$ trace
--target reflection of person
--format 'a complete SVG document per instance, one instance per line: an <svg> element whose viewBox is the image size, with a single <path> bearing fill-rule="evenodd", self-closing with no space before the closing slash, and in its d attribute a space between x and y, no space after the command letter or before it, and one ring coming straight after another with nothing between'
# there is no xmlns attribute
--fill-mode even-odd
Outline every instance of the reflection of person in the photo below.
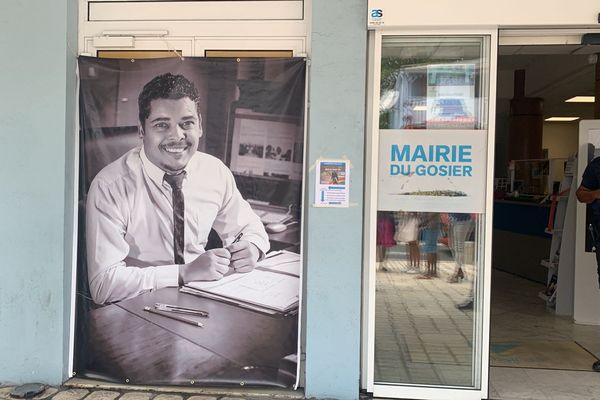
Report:
<svg viewBox="0 0 600 400"><path fill-rule="evenodd" d="M330 184L338 184L338 175L337 171L333 170L335 171L331 171L330 176Z"/></svg>
<svg viewBox="0 0 600 400"><path fill-rule="evenodd" d="M421 277L425 279L438 277L437 268L437 242L440 232L440 217L438 213L431 212L427 212L421 214L421 233L424 244L423 251L425 253L426 257L427 268L425 274Z"/></svg>
<svg viewBox="0 0 600 400"><path fill-rule="evenodd" d="M596 255L598 282L600 287L600 156L592 160L587 166L582 177L582 181L576 192L576 196L579 201L590 205L592 210L591 227L594 248ZM600 372L600 361L596 361L592 366L592 369L597 372Z"/></svg>
<svg viewBox="0 0 600 400"><path fill-rule="evenodd" d="M403 126L401 126L405 129L409 129L413 128L413 123L414 119L413 108L408 102L404 102L403 107L402 105L403 119Z"/></svg>
<svg viewBox="0 0 600 400"><path fill-rule="evenodd" d="M379 211L377 215L376 250L376 261L381 264L382 270L387 271L387 267L384 264L387 258L388 249L397 245L394 239L395 229L395 222L392 212L384 211Z"/></svg>
<svg viewBox="0 0 600 400"><path fill-rule="evenodd" d="M99 304L131 298L145 292L166 287L174 287L194 280L218 280L232 268L237 272L250 272L269 247L268 238L261 222L238 191L232 174L222 162L214 157L197 151L199 139L202 135L201 116L198 110L198 94L193 84L181 75L164 74L156 77L146 84L138 98L141 146L133 149L100 171L91 184L88 194L86 212L86 228L89 284L93 300ZM204 249L211 228L215 229L226 247L209 250Z"/></svg>
<svg viewBox="0 0 600 400"><path fill-rule="evenodd" d="M456 268L453 275L448 282L453 283L459 283L465 276L462 268L465 263L465 242L470 236L474 228L475 222L468 213L448 213L449 231L449 237L450 247L456 264ZM465 310L473 309L474 303L474 292L475 270L474 268L467 298L455 305L458 309Z"/></svg>
<svg viewBox="0 0 600 400"><path fill-rule="evenodd" d="M419 227L419 214L415 212L409 212L399 211L394 214L396 225L394 240L398 243L402 242L406 243L406 250L408 265L408 269L404 272L415 274L420 272L420 252L418 243Z"/></svg>
<svg viewBox="0 0 600 400"><path fill-rule="evenodd" d="M454 273L448 282L452 283L456 283L464 278L464 272L462 268L465 262L464 252L465 242L472 232L474 227L474 223L472 220L470 215L466 213L448 213L449 229L449 239L451 251L456 265Z"/></svg>

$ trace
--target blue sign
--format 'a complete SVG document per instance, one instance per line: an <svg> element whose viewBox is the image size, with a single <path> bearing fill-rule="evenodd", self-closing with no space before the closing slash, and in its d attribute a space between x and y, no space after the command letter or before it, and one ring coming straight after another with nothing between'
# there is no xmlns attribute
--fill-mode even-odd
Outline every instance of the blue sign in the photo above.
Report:
<svg viewBox="0 0 600 400"><path fill-rule="evenodd" d="M370 15L372 19L381 19L383 16L383 10L381 9L372 9Z"/></svg>

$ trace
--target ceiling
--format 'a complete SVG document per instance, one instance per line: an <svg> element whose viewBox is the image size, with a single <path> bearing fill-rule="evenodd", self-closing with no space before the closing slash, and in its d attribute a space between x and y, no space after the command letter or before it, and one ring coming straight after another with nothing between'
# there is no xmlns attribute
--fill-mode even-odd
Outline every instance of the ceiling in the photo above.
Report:
<svg viewBox="0 0 600 400"><path fill-rule="evenodd" d="M513 97L514 89L514 71L518 69L525 69L525 96L530 97L541 97L544 101L544 116L577 116L583 119L592 119L594 105L590 103L564 103L566 99L578 95L594 95L596 53L600 53L600 45L589 45L571 44L569 45L516 45L500 46L498 50L498 72L497 91L498 107L507 106L507 101Z"/></svg>

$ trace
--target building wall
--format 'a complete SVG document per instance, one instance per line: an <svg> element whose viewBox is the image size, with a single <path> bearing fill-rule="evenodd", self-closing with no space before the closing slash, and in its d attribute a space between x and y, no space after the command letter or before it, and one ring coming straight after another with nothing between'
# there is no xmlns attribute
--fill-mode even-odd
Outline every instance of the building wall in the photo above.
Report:
<svg viewBox="0 0 600 400"><path fill-rule="evenodd" d="M350 208L315 208L309 205L306 216L306 283L308 291L306 302L306 397L357 399L359 390L362 250L364 133L366 70L366 4L360 0L313 0L312 53L309 79L309 121L308 164L313 166L318 158L346 158L351 161L350 184ZM307 204L314 203L315 174L312 168L307 185Z"/></svg>
<svg viewBox="0 0 600 400"><path fill-rule="evenodd" d="M0 288L0 382L15 382L38 381L57 384L65 378L66 371L70 282L70 219L67 213L71 212L72 169L66 172L67 151L71 151L75 108L74 46L76 39L74 27L76 0L60 0L33 3L16 0L4 0L0 17L0 84L3 94L0 100L0 180L2 187L0 206L4 213L0 227L0 267L3 279Z"/></svg>
<svg viewBox="0 0 600 400"><path fill-rule="evenodd" d="M0 383L17 383L39 381L57 385L67 378L71 291L71 266L73 210L76 94L75 85L77 0L61 0L33 5L13 0L3 2L0 18L0 49L5 56L0 59L1 83L5 95L0 102L0 123L3 128L1 167L3 190L0 203L5 213L0 229L0 262L4 277L0 292ZM313 51L311 71L309 139L308 152L310 166L320 157L348 158L352 164L351 186L351 207L347 209L309 209L307 215L307 283L306 392L307 396L354 399L358 397L360 333L364 117L366 52L366 5L360 0L315 0L313 6ZM313 196L314 174L308 184L308 204Z"/></svg>
<svg viewBox="0 0 600 400"><path fill-rule="evenodd" d="M542 147L548 149L548 158L566 158L578 151L578 125L579 121L573 121L575 122L557 123L544 123L543 128L543 138Z"/></svg>

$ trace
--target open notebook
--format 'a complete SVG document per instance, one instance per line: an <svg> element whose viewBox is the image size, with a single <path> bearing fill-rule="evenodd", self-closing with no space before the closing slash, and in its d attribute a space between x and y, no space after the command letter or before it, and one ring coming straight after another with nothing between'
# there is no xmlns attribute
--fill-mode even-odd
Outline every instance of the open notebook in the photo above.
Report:
<svg viewBox="0 0 600 400"><path fill-rule="evenodd" d="M203 281L191 282L180 288L181 292L193 294L230 303L254 310L272 314L277 313L291 313L298 309L299 294L300 258L299 254L286 251L270 252L265 259L261 261L253 271L248 273L230 273L220 280L216 281Z"/></svg>

